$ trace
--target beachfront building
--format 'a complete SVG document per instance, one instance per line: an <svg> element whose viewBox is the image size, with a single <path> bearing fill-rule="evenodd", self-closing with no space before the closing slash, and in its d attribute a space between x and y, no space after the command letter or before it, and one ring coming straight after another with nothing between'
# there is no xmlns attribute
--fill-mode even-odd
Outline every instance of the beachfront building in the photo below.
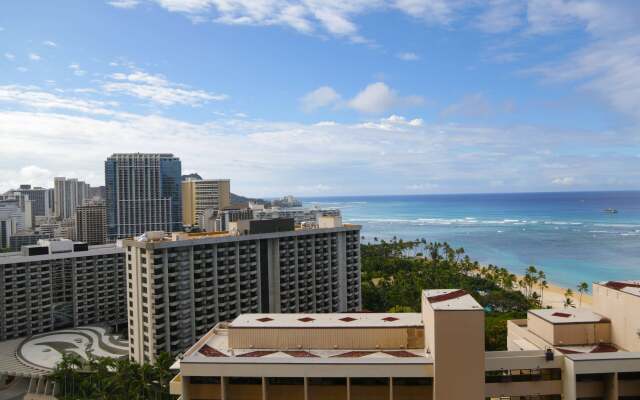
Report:
<svg viewBox="0 0 640 400"><path fill-rule="evenodd" d="M244 314L229 323L219 323L191 347L173 367L180 371L171 383L171 392L184 400L243 399L342 400L381 399L425 400L535 399L539 400L640 399L640 281L594 283L594 309L532 310L526 320L509 321L509 351L484 352L484 309L464 290L427 290L422 293L422 313L270 314Z"/></svg>
<svg viewBox="0 0 640 400"><path fill-rule="evenodd" d="M360 279L359 226L338 224L321 229L296 229L291 218L263 221L239 221L229 233L175 233L169 237L162 232L149 232L134 240L125 240L123 244L127 251L130 357L138 362L153 361L160 352L167 352L176 355L184 351L220 321L228 321L244 313L290 313L307 312L322 313L359 311L361 306Z"/></svg>
<svg viewBox="0 0 640 400"><path fill-rule="evenodd" d="M61 239L39 241L37 245L23 246L20 253L0 253L0 340L5 340L49 332L55 329L93 324L113 325L126 322L126 292L124 270L124 250L113 245L89 246L85 243Z"/></svg>

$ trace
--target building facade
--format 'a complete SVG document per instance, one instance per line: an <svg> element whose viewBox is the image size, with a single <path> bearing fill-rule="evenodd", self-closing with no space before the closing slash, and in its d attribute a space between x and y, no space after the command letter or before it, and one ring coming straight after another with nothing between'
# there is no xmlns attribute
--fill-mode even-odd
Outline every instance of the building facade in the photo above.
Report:
<svg viewBox="0 0 640 400"><path fill-rule="evenodd" d="M218 322L230 320L243 313L258 312L290 313L295 312L336 312L357 311L361 308L359 234L360 226L344 226L334 228L258 233L237 236L226 234L174 234L172 238L151 235L140 239L123 241L127 251L130 357L138 362L153 361L160 352L180 353Z"/></svg>
<svg viewBox="0 0 640 400"><path fill-rule="evenodd" d="M228 179L220 180L206 180L191 178L187 178L182 184L182 195L183 221L184 225L195 226L199 225L200 217L204 211L208 209L219 210L230 205L230 182Z"/></svg>
<svg viewBox="0 0 640 400"><path fill-rule="evenodd" d="M171 154L150 154L134 153L132 154L114 154L105 161L105 174L108 233L109 239L128 238L139 235L147 231L161 230L170 232L182 230L181 161Z"/></svg>
<svg viewBox="0 0 640 400"><path fill-rule="evenodd" d="M74 178L70 179L63 177L56 177L54 180L54 213L55 217L62 220L71 218L74 216L76 208L83 204L84 200L89 198L89 185Z"/></svg>
<svg viewBox="0 0 640 400"><path fill-rule="evenodd" d="M180 395L182 400L274 399L309 400L333 399L338 400L400 399L405 400L479 400L484 399L517 400L634 400L640 398L640 317L640 281L594 283L594 309L547 309L530 311L526 320L508 321L508 351L484 351L484 309L465 290L447 289L422 291L422 313L280 314L243 314L230 323L219 323L188 350L174 367L180 372L170 384L172 394Z"/></svg>
<svg viewBox="0 0 640 400"><path fill-rule="evenodd" d="M93 246L67 240L45 240L36 245L24 246L21 253L5 253L0 255L0 341L32 335L66 327L99 324L113 325L126 323L126 286L124 250L113 245Z"/></svg>
<svg viewBox="0 0 640 400"><path fill-rule="evenodd" d="M8 199L6 200L0 200L0 248L10 248L10 238L19 231L25 229L25 216L19 205L18 199Z"/></svg>
<svg viewBox="0 0 640 400"><path fill-rule="evenodd" d="M102 202L89 202L84 205L77 207L75 221L75 236L76 240L84 242L90 245L99 245L107 243L107 216L106 205Z"/></svg>
<svg viewBox="0 0 640 400"><path fill-rule="evenodd" d="M53 189L49 189L38 187L32 187L29 185L21 185L20 188L13 191L27 196L32 203L32 212L34 217L39 216L51 216L53 209Z"/></svg>

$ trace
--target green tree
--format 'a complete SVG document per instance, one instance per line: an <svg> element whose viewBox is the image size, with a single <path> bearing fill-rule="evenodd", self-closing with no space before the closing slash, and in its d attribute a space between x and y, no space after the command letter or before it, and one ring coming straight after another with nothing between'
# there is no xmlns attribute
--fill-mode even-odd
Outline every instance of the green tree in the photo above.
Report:
<svg viewBox="0 0 640 400"><path fill-rule="evenodd" d="M579 307L581 307L583 294L587 292L588 292L589 287L588 283L584 282L582 282L576 286L579 293Z"/></svg>

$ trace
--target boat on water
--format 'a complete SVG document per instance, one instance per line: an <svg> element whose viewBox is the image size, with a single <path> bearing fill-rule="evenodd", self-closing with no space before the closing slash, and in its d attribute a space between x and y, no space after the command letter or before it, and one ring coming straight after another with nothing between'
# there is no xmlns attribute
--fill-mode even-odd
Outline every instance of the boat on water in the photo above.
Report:
<svg viewBox="0 0 640 400"><path fill-rule="evenodd" d="M613 208L608 208L604 210L602 210L606 213L613 214L617 214L618 212L618 210Z"/></svg>

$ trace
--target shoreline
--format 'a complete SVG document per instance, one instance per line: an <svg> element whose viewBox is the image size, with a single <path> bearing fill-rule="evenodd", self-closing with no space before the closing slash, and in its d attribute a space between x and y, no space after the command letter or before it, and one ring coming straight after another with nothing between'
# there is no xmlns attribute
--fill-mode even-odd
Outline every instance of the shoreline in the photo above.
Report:
<svg viewBox="0 0 640 400"><path fill-rule="evenodd" d="M548 307L562 309L564 308L565 292L568 288L549 282L548 283L548 288L545 289L543 295L543 300L542 307ZM577 292L577 288L570 288L573 292L572 300L576 308L583 308L592 309L592 296L585 292L582 296L582 300L580 303L580 293ZM539 286L534 286L534 291L540 294L540 290ZM518 280L522 279L525 276L520 274L515 274ZM524 290L518 286L516 290L523 292Z"/></svg>

